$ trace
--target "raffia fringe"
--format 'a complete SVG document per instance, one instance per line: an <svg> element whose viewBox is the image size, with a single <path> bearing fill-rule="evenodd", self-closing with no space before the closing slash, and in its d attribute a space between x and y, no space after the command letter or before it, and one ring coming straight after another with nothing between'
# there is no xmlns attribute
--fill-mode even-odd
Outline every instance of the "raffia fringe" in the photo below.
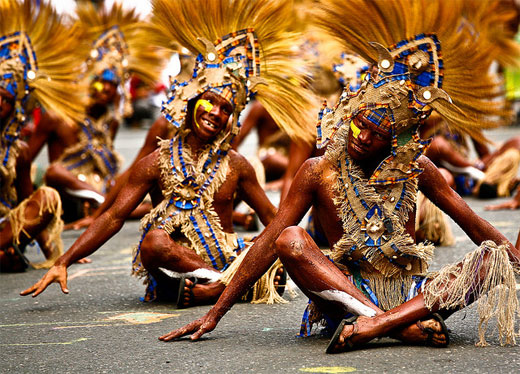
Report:
<svg viewBox="0 0 520 374"><path fill-rule="evenodd" d="M53 245L53 250L50 257L43 262L34 264L33 262L31 266L36 269L46 268L50 268L56 260L63 252L63 245L61 235L63 228L63 222L61 218L62 210L61 200L57 191L50 187L42 186L10 212L9 219L12 228L13 242L18 245L20 242L20 235L22 232L29 237L25 229L25 224L35 224L39 222L40 218L43 214L51 214L54 216L45 229L48 234L48 238L45 244L47 246ZM28 220L25 215L25 211L27 206L31 201L33 197L37 193L43 193L43 198L39 202L39 214L37 219L33 220Z"/></svg>
<svg viewBox="0 0 520 374"><path fill-rule="evenodd" d="M425 306L430 309L435 306L444 309L462 308L468 305L472 299L479 299L478 310L480 319L479 328L479 340L475 345L480 346L486 346L485 334L489 320L496 316L501 346L508 344L514 345L516 334L514 329L515 317L519 314L520 310L515 288L516 284L513 268L509 260L505 245L497 246L493 241L485 241L474 251L467 254L461 263L447 266L440 270L426 286L424 292Z"/></svg>
<svg viewBox="0 0 520 374"><path fill-rule="evenodd" d="M419 191L417 202L417 208L418 216L423 217L422 221L416 220L416 231L419 229L423 231L424 235L424 239L441 246L452 246L455 242L451 227L448 221L446 214L444 213Z"/></svg>
<svg viewBox="0 0 520 374"><path fill-rule="evenodd" d="M263 303L267 304L282 303L288 303L277 292L274 283L274 279L278 270L283 266L279 259L270 268L255 284L249 292L252 292L252 299L251 303ZM245 256L248 251L246 250L241 253L222 274L220 281L227 286L237 271Z"/></svg>
<svg viewBox="0 0 520 374"><path fill-rule="evenodd" d="M381 309L386 311L394 308L405 302L407 294L403 294L403 290L408 290L411 288L413 281L412 276L408 275L403 275L396 277L392 277L376 276L362 272L363 278L368 280L370 286L377 298Z"/></svg>
<svg viewBox="0 0 520 374"><path fill-rule="evenodd" d="M509 149L499 156L490 164L485 173L484 182L497 185L497 190L498 196L502 197L509 196L510 192L509 190L511 181L516 177L520 164L520 151L516 149Z"/></svg>

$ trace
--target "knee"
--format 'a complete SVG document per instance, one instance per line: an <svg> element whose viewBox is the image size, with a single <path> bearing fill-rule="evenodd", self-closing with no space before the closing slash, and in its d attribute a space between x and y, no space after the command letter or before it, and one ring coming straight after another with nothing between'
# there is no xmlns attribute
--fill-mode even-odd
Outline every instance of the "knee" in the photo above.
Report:
<svg viewBox="0 0 520 374"><path fill-rule="evenodd" d="M155 262L161 253L160 248L164 247L165 243L169 237L167 233L160 229L156 229L147 233L141 244L140 248L140 252L141 260L144 266L150 265Z"/></svg>
<svg viewBox="0 0 520 374"><path fill-rule="evenodd" d="M60 172L61 167L55 163L54 163L50 165L49 165L45 173L44 178L45 182L49 185L53 185L54 183L53 182L59 178Z"/></svg>
<svg viewBox="0 0 520 374"><path fill-rule="evenodd" d="M306 234L304 229L298 226L292 226L283 230L275 242L275 249L277 254L280 258L295 257L302 255L302 251L306 241L305 234Z"/></svg>

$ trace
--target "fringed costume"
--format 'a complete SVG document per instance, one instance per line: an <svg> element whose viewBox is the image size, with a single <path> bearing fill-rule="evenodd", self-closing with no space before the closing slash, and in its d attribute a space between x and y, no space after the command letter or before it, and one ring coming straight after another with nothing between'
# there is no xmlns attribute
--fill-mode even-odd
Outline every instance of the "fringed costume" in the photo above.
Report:
<svg viewBox="0 0 520 374"><path fill-rule="evenodd" d="M158 79L163 63L163 54L148 44L151 28L141 20L133 10L124 10L121 4L114 3L111 9L102 6L98 11L91 2L83 2L78 5L76 27L82 31L83 40L90 50L90 54L86 61L88 71L84 77L91 90L102 90L101 81L107 81L118 85L123 94L122 109L119 101L109 105L107 113L96 119L89 116L77 124L79 142L65 150L57 161L77 177L93 186L98 192L103 194L107 192L120 167L121 157L113 148L113 122L121 123L122 118L132 114L132 108L128 81L132 72L148 82L154 82Z"/></svg>
<svg viewBox="0 0 520 374"><path fill-rule="evenodd" d="M198 56L191 79L184 82L173 81L168 100L163 103L162 113L175 128L173 139L160 141L160 163L164 200L142 219L142 238L134 253L133 273L146 278L147 292L144 300L152 300L156 294L155 281L142 265L140 258L141 242L151 229L161 229L167 232L175 241L197 253L206 263L223 272L220 281L228 285L246 251L246 244L234 234L224 232L212 205L213 197L225 180L230 168L228 151L232 140L240 131L239 114L253 93L273 118L291 137L312 138L311 122L300 109L307 101L307 93L302 86L304 74L298 71L298 62L290 47L295 44L295 36L284 29L287 21L291 5L266 0L248 1L227 0L207 2L203 0L190 1L178 0L174 1L158 0L154 2L154 22L166 37L158 39L175 41ZM207 91L214 92L229 101L234 106L230 126L221 132L198 156L197 161L184 140L189 131L186 121L189 103ZM249 298L254 302L284 302L274 289L274 275L281 264L277 263L254 285ZM206 17L200 17L200 9L205 9Z"/></svg>
<svg viewBox="0 0 520 374"><path fill-rule="evenodd" d="M448 266L436 273L427 272L434 248L426 243L417 245L404 227L416 205L418 178L422 171L416 162L429 144L429 140L420 140L416 129L428 116L432 109L441 115L450 125L467 133L476 133L477 126L490 127L497 125L491 115L504 113L503 102L491 99L499 92L493 79L487 73L492 56L493 47L484 27L475 34L468 33L462 21L460 3L407 0L381 1L357 1L323 0L317 22L332 35L344 42L346 47L371 63L377 64L378 72L368 75L358 91L353 92L345 89L334 109L323 108L318 125L318 147L328 146L325 157L337 167L336 206L343 223L344 235L333 248L332 259L339 268L349 274L355 285L383 310L388 310L402 303L422 291L427 308L440 304L444 308L462 307L468 305L469 295L479 298L479 312L481 319L481 344L485 344L483 332L490 317L497 316L502 343L514 343L514 317L518 310L513 271L504 245L487 241L464 259L461 266ZM355 139L361 131L352 120L359 115L392 136L391 152L367 179L349 156L347 152L349 131ZM306 313L302 328L303 335L310 331L309 322L324 319L312 304ZM484 267L483 256L488 257L489 261Z"/></svg>
<svg viewBox="0 0 520 374"><path fill-rule="evenodd" d="M72 82L78 73L80 66L67 57L78 48L76 29L67 29L62 23L62 19L45 3L37 7L30 1L20 2L12 1L0 4L0 86L13 97L13 113L6 118L1 118L2 132L0 148L1 163L0 168L0 228L9 220L13 236L13 246L20 246L20 234L25 232L24 225L38 223L28 220L25 214L25 207L31 203L39 205L38 222L43 214L53 216L45 229L47 233L47 246L53 243L53 253L45 262L34 267L50 267L62 251L61 233L63 223L61 219L61 201L56 191L48 187L43 187L24 199L17 196L17 172L16 167L21 145L20 132L27 119L30 99L36 101L46 108L51 108L68 121L79 119L84 107L77 88ZM37 193L40 200L32 199Z"/></svg>

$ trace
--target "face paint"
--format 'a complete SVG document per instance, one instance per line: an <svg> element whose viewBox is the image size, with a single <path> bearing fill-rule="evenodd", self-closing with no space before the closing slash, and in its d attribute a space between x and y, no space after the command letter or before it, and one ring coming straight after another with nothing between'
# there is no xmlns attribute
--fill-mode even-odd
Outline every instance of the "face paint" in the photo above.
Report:
<svg viewBox="0 0 520 374"><path fill-rule="evenodd" d="M354 138L356 138L357 139L361 131L355 124L353 120L350 123L350 127L353 133Z"/></svg>
<svg viewBox="0 0 520 374"><path fill-rule="evenodd" d="M97 81L96 82L92 84L92 86L97 92L101 93L103 90L103 84L101 82Z"/></svg>
<svg viewBox="0 0 520 374"><path fill-rule="evenodd" d="M200 106L203 106L205 111L208 112L210 112L213 108L213 104L211 104L208 100L200 99L196 102L195 107L193 113L193 120L197 127L200 127L198 123L197 124L196 115L197 111Z"/></svg>

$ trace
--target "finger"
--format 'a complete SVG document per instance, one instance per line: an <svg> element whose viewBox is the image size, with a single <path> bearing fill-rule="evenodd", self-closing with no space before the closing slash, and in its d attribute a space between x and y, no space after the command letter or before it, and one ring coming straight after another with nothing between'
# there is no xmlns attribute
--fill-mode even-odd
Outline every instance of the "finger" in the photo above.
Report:
<svg viewBox="0 0 520 374"><path fill-rule="evenodd" d="M64 279L60 279L59 281L61 289L63 293L68 294L69 292L68 288L67 287L67 282L66 278Z"/></svg>
<svg viewBox="0 0 520 374"><path fill-rule="evenodd" d="M195 333L190 336L190 339L193 341L199 340L202 336L202 335L206 333L206 331L201 327L200 329L195 332Z"/></svg>
<svg viewBox="0 0 520 374"><path fill-rule="evenodd" d="M36 297L37 296L41 293L47 288L48 284L42 285L43 284L39 284L37 288L33 294L32 293L32 297Z"/></svg>
<svg viewBox="0 0 520 374"><path fill-rule="evenodd" d="M36 284L32 286L21 292L20 293L21 296L25 296L33 292L34 292L34 291L37 287L38 283L36 283Z"/></svg>
<svg viewBox="0 0 520 374"><path fill-rule="evenodd" d="M184 335L186 333L182 331L185 329L177 329L179 330L174 330L169 333L159 337L159 340L165 341L169 341L173 339Z"/></svg>

